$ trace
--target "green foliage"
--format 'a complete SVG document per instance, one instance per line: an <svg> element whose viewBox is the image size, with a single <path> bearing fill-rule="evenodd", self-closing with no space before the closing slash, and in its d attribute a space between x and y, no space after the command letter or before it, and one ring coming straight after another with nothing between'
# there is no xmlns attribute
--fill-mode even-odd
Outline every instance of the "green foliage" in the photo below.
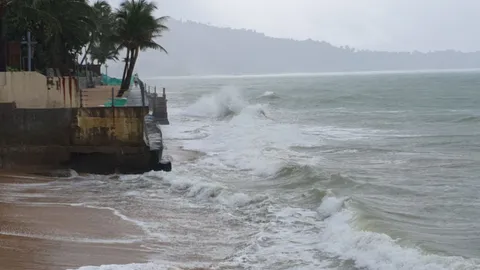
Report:
<svg viewBox="0 0 480 270"><path fill-rule="evenodd" d="M163 17L157 18L154 14L157 8L154 2L150 2L146 0L124 0L121 4L115 15L115 19L117 26L117 30L113 40L119 45L119 49L126 49L125 67L121 89L119 95L122 95L129 87L139 51L149 49L157 49L166 52L163 47L155 42L156 38L161 37L162 32L169 29L164 25L168 17Z"/></svg>
<svg viewBox="0 0 480 270"><path fill-rule="evenodd" d="M102 64L109 60L118 60L119 51L123 49L127 50L126 72L124 77L131 76L138 54L138 50L157 49L167 52L164 48L155 42L155 38L160 37L162 32L168 29L164 24L168 17L156 18L153 13L157 8L154 3L143 0L125 0L115 12L106 0L98 0L91 4L86 0L8 0L6 7L7 39L13 41L21 41L27 31L31 31L32 39L37 42L34 56L37 69L44 70L49 67L59 69L64 73L68 73L78 64L83 64L90 58L90 62L96 62ZM84 55L79 63L77 61L79 55Z"/></svg>

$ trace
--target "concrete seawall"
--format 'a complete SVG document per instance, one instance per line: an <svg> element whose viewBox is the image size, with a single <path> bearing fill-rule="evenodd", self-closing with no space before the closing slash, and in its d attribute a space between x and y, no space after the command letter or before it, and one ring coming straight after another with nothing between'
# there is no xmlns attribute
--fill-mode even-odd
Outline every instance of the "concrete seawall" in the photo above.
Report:
<svg viewBox="0 0 480 270"><path fill-rule="evenodd" d="M144 119L148 112L148 107L109 107L28 109L16 108L14 103L0 103L0 169L36 168L71 168L80 172L99 173L103 174L116 172L123 173L134 173L164 169L160 161L162 149L150 149L144 140L145 136Z"/></svg>

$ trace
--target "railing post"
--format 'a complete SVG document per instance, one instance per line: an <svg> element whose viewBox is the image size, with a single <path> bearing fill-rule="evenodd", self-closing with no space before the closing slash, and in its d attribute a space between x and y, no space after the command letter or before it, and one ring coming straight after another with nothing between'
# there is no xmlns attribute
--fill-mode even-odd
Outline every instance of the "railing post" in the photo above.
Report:
<svg viewBox="0 0 480 270"><path fill-rule="evenodd" d="M145 92L147 88L146 84L142 84L140 87L141 97L142 107L145 107Z"/></svg>
<svg viewBox="0 0 480 270"><path fill-rule="evenodd" d="M76 78L75 82L77 90L79 90L80 102L80 107L83 107L84 102L83 99L84 98L83 95L83 90L80 86L79 81L79 77L76 77Z"/></svg>
<svg viewBox="0 0 480 270"><path fill-rule="evenodd" d="M114 93L115 95L114 87L112 87L111 94L111 107L114 107Z"/></svg>
<svg viewBox="0 0 480 270"><path fill-rule="evenodd" d="M115 107L114 103L115 93L114 87L112 87L111 94L112 101L111 105L112 109L112 127L114 136L116 136L116 126L115 119L116 121L115 112ZM118 151L117 154L117 160L119 156L119 155Z"/></svg>

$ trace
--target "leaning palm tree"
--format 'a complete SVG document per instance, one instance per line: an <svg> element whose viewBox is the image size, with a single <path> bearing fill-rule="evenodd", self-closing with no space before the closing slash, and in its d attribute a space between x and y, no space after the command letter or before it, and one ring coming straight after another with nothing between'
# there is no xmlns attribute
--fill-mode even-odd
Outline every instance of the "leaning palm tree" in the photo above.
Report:
<svg viewBox="0 0 480 270"><path fill-rule="evenodd" d="M166 53L166 51L162 46L155 42L156 38L160 37L162 32L169 29L164 24L168 18L167 16L156 18L153 14L157 7L155 3L144 0L125 0L120 6L116 13L117 25L118 28L116 38L120 49L126 49L125 65L122 80L122 84L118 96L122 96L125 91L129 89L130 83L138 56L140 50L153 49L157 49Z"/></svg>

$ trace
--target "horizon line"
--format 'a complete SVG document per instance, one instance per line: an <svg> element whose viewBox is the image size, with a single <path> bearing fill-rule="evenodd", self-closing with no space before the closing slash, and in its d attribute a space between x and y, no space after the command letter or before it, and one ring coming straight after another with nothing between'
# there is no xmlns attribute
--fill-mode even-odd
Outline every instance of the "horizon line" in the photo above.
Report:
<svg viewBox="0 0 480 270"><path fill-rule="evenodd" d="M224 79L247 78L257 78L280 77L306 77L329 76L342 76L355 75L359 76L364 75L379 75L386 74L384 75L395 74L413 74L450 73L459 73L480 72L480 68L468 68L464 69L429 69L407 70L383 70L361 71L332 72L320 72L276 73L252 74L220 74L198 75L182 75L160 76L154 76L143 78L146 80L171 79L175 80L180 79Z"/></svg>

